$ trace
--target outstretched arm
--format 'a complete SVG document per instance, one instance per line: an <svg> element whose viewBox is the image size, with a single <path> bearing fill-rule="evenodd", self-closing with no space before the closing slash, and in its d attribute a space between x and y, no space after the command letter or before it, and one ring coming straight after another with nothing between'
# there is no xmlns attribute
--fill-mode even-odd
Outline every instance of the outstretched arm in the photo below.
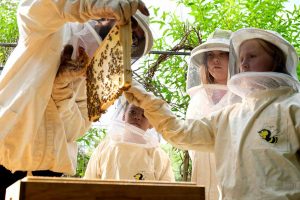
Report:
<svg viewBox="0 0 300 200"><path fill-rule="evenodd" d="M29 31L35 34L36 31L52 32L56 32L58 28L62 26L65 22L79 22L83 23L91 19L108 18L113 18L117 20L119 24L124 24L128 22L130 18L138 9L144 14L148 16L149 13L144 3L140 0L71 0L23 0L20 4L18 11L19 15L19 22L20 27L23 27L23 31Z"/></svg>
<svg viewBox="0 0 300 200"><path fill-rule="evenodd" d="M167 103L150 93L146 92L142 86L135 82L134 81L132 86L125 94L125 95L129 102L134 104L144 109L145 115L150 122L155 128L158 132L162 134L164 138L174 146L179 148L186 149L192 149L206 151L211 151L213 148L215 138L214 121L210 119L203 118L202 120L182 120L177 118L171 111Z"/></svg>

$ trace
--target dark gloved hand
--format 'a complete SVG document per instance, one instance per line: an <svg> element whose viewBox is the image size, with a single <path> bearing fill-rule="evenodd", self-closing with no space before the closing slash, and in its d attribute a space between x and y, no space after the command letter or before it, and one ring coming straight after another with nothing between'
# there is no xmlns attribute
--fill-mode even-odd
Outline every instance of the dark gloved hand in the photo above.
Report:
<svg viewBox="0 0 300 200"><path fill-rule="evenodd" d="M78 55L76 59L74 60L71 59L72 54L74 49L72 45L66 45L63 51L62 52L60 65L56 76L56 81L65 82L70 82L76 78L82 77L86 77L86 73L87 65L89 61L89 57L85 51L84 48L80 47L78 49Z"/></svg>

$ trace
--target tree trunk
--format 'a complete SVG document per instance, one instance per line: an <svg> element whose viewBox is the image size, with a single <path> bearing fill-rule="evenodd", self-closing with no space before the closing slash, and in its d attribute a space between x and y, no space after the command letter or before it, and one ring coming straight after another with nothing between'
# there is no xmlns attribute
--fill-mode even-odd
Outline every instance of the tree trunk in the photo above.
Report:
<svg viewBox="0 0 300 200"><path fill-rule="evenodd" d="M183 166L183 181L189 181L189 156L188 151L184 151L184 155Z"/></svg>

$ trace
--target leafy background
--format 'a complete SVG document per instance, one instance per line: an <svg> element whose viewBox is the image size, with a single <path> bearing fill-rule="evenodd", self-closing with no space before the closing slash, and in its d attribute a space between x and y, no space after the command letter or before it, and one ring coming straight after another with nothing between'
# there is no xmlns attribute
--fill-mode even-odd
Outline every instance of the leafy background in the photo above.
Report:
<svg viewBox="0 0 300 200"><path fill-rule="evenodd" d="M18 1L14 0L1 0L0 3L0 43L14 43L17 41L18 35L18 31L15 12L16 12L17 6ZM3 66L7 58L11 52L13 48L0 46L0 67Z"/></svg>
<svg viewBox="0 0 300 200"><path fill-rule="evenodd" d="M292 44L293 44L300 56L300 5L295 5L290 9L285 8L286 3L293 3L293 1L283 0L215 0L208 1L200 0L173 0L177 5L185 8L188 17L184 20L174 12L170 11L164 11L157 7L151 7L151 24L157 26L161 36L155 40L153 49L158 50L164 50L189 53L193 48L205 41L208 35L217 28L228 29L234 31L244 27L253 27L277 31ZM179 118L184 118L189 99L185 91L186 85L186 76L189 56L178 55L154 54L150 54L145 57L134 70L134 78L145 86L147 90L164 99L171 105L172 109ZM13 43L17 41L18 36L17 25L15 16L18 0L0 0L0 43ZM76 176L81 177L83 174L90 155L99 142L106 136L106 129L93 127L84 136L78 140L79 148L78 167ZM168 153L172 161L174 171L176 176L176 180L190 181L191 167L188 152L176 149L167 144L162 144L162 148ZM0 46L0 67L4 64L12 48ZM300 64L297 69L298 77L300 74Z"/></svg>

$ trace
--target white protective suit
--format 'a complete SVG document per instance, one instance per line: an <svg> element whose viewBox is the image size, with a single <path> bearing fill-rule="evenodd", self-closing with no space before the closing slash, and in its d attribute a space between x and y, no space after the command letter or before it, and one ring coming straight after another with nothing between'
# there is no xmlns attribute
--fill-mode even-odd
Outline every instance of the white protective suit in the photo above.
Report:
<svg viewBox="0 0 300 200"><path fill-rule="evenodd" d="M199 120L189 120L185 121L177 119L165 102L148 93L141 86L133 86L126 94L127 99L145 110L145 115L158 132L162 133L163 137L174 146L185 149L192 149L204 151L214 149L216 158L216 170L218 183L221 191L221 199L236 200L296 200L300 199L300 105L299 82L296 78L297 55L294 48L281 37L270 32L257 29L242 29L233 34L232 38L233 44L242 36L249 35L243 38L244 42L252 36L264 39L278 46L287 55L287 69L291 76L284 74L272 72L247 72L238 74L232 77L228 84L229 89L242 97L242 102L232 105ZM233 45L234 51L238 56L239 46Z"/></svg>
<svg viewBox="0 0 300 200"><path fill-rule="evenodd" d="M146 131L124 122L120 120L112 120L106 137L98 146L94 151L90 159L86 169L84 178L89 179L99 179L106 180L104 179L125 180L145 180L168 181L175 181L170 160L167 154L160 148L156 132L151 129Z"/></svg>
<svg viewBox="0 0 300 200"><path fill-rule="evenodd" d="M91 19L98 19L102 17L111 18L116 18L120 24L125 23L137 9L141 2L137 0L120 1L104 0L80 1L62 0L58 1L44 0L22 0L19 6L17 16L20 34L18 44L6 64L0 78L0 123L1 127L0 136L0 164L12 171L20 170L24 171L49 170L71 174L75 173L77 150L76 139L85 133L90 124L87 117L85 82L85 78L77 78L67 77L55 80L62 50L65 44L70 41L66 38L70 33L70 22L86 22Z"/></svg>
<svg viewBox="0 0 300 200"><path fill-rule="evenodd" d="M229 47L230 43L229 39L231 34L231 31L216 29L208 38L205 42L193 49L191 53L190 63L188 68L187 91L191 98L188 107L186 115L186 119L200 119L205 116L226 106L233 103L230 92L226 91L228 86L214 83L208 83L205 72L207 68L204 60L205 53L217 50L227 52L229 53ZM218 200L218 193L216 175L216 164L214 152L204 152L189 150L189 154L192 161L192 176L191 181L195 182L199 185L205 186L205 198L208 200Z"/></svg>

